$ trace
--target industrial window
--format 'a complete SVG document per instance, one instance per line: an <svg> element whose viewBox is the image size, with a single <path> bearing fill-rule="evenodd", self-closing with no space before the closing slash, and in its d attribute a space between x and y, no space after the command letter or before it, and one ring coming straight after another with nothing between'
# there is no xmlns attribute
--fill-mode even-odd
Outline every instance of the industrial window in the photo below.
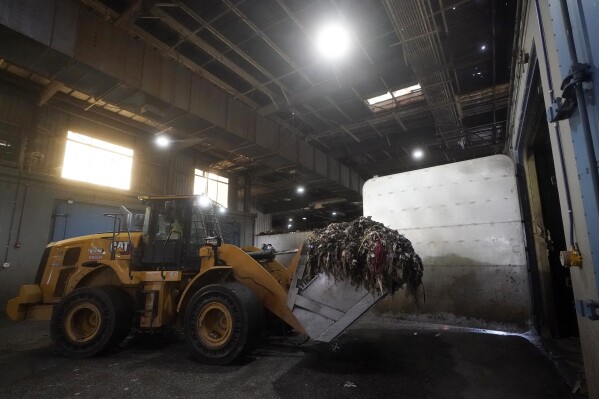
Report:
<svg viewBox="0 0 599 399"><path fill-rule="evenodd" d="M69 131L67 137L66 149L62 173L63 178L122 189L129 189L130 185L133 156L133 150L80 134Z"/></svg>
<svg viewBox="0 0 599 399"><path fill-rule="evenodd" d="M225 207L227 206L228 194L228 179L215 174L196 169L195 169L194 192L195 195L205 195L212 200Z"/></svg>
<svg viewBox="0 0 599 399"><path fill-rule="evenodd" d="M415 85L390 92L384 93L384 94L367 99L367 101L371 109L375 112L395 108L395 102L400 103L408 103L414 101L419 101L422 97L420 83Z"/></svg>
<svg viewBox="0 0 599 399"><path fill-rule="evenodd" d="M21 150L21 146L22 140L16 127L0 122L0 160L9 162L18 163L20 155Z"/></svg>

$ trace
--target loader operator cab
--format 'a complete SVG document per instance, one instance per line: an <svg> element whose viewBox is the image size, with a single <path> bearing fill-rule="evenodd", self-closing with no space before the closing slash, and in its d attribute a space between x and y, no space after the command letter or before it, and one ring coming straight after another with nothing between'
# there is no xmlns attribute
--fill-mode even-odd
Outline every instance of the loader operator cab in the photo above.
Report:
<svg viewBox="0 0 599 399"><path fill-rule="evenodd" d="M204 245L206 238L219 235L219 225L212 206L202 206L197 197L185 196L170 196L166 197L142 197L146 205L146 210L142 232L142 238L133 255L132 266L138 270L198 270L200 265L199 248Z"/></svg>

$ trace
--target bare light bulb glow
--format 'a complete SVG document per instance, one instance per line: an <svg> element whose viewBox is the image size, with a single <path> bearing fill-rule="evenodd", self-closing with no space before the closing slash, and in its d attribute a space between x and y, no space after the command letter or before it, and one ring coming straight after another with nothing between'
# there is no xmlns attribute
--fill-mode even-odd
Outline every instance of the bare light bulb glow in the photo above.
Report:
<svg viewBox="0 0 599 399"><path fill-rule="evenodd" d="M420 149L415 149L412 154L412 157L417 160L421 159L424 155L423 151Z"/></svg>
<svg viewBox="0 0 599 399"><path fill-rule="evenodd" d="M297 193L301 194L305 192L305 188L302 186L298 186L296 192L297 190Z"/></svg>
<svg viewBox="0 0 599 399"><path fill-rule="evenodd" d="M209 207L211 203L209 198L206 196L203 195L199 197L199 205L202 207Z"/></svg>
<svg viewBox="0 0 599 399"><path fill-rule="evenodd" d="M167 136L158 136L155 140L156 145L157 145L162 148L165 148L169 146L171 141L170 140Z"/></svg>
<svg viewBox="0 0 599 399"><path fill-rule="evenodd" d="M321 55L330 60L338 59L348 52L350 45L350 35L346 28L339 24L333 24L323 27L316 36L316 45Z"/></svg>

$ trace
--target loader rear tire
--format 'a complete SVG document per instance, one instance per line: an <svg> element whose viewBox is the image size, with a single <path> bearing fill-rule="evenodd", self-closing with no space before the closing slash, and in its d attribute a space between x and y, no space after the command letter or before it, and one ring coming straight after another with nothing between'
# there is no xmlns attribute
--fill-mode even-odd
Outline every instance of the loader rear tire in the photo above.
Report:
<svg viewBox="0 0 599 399"><path fill-rule="evenodd" d="M124 292L117 287L107 286L105 287L81 288L73 291L64 297L56 306L53 312L50 327L51 337L62 352L71 357L82 358L99 354L119 344L127 335L130 330L133 311L131 298Z"/></svg>
<svg viewBox="0 0 599 399"><path fill-rule="evenodd" d="M230 363L240 356L249 352L257 345L261 336L264 314L260 301L252 291L240 283L226 283L217 285L209 285L198 291L191 299L185 311L184 326L186 339L196 358L203 363L224 365Z"/></svg>

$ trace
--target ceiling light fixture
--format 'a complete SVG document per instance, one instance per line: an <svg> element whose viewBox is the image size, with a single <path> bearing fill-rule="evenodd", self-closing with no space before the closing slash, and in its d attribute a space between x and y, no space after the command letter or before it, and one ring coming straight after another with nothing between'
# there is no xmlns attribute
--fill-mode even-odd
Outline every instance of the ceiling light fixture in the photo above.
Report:
<svg viewBox="0 0 599 399"><path fill-rule="evenodd" d="M301 194L305 192L305 188L302 186L298 186L296 190L297 192L297 193Z"/></svg>
<svg viewBox="0 0 599 399"><path fill-rule="evenodd" d="M302 220L307 220L307 218L306 217L302 217Z"/></svg>
<svg viewBox="0 0 599 399"><path fill-rule="evenodd" d="M481 50L484 50L482 51L486 50L486 45L482 45L481 48Z"/></svg>
<svg viewBox="0 0 599 399"><path fill-rule="evenodd" d="M167 136L162 135L157 137L156 136L155 143L156 145L162 148L166 148L166 147L170 146L171 142L170 138Z"/></svg>
<svg viewBox="0 0 599 399"><path fill-rule="evenodd" d="M336 216L337 214L337 212L332 212L332 216Z"/></svg>
<svg viewBox="0 0 599 399"><path fill-rule="evenodd" d="M322 27L316 37L316 46L322 56L330 60L335 60L340 58L349 51L350 43L350 35L347 29L340 24L334 23L329 25Z"/></svg>
<svg viewBox="0 0 599 399"><path fill-rule="evenodd" d="M414 149L412 153L412 157L417 160L418 160L424 157L424 152L420 149Z"/></svg>
<svg viewBox="0 0 599 399"><path fill-rule="evenodd" d="M203 195L202 194L199 198L198 202L201 207L208 207L211 205L211 201L210 200L207 196Z"/></svg>

